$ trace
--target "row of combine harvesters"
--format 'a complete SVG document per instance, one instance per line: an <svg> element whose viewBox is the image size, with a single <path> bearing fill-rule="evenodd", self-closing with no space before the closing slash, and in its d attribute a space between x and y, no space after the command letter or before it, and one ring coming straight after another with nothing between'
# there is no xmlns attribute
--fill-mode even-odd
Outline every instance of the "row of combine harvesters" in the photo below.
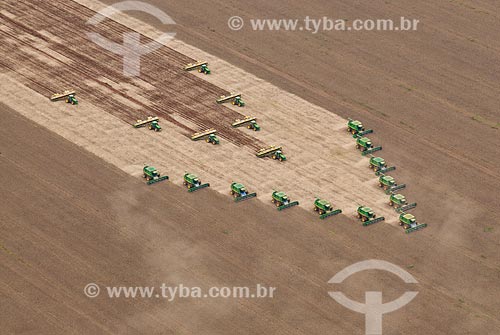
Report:
<svg viewBox="0 0 500 335"><path fill-rule="evenodd" d="M271 200L275 205L279 211L299 205L299 201L292 201L285 192L279 191L272 191ZM342 210L338 209L334 209L332 205L327 201L322 199L316 198L314 202L314 211L318 212L320 218L324 219L328 217L342 213ZM242 183L234 182L230 186L230 193L236 203L238 202L256 197L258 193L250 193ZM200 178L196 175L192 173L186 172L183 177L183 184L188 190L188 192L194 192L210 186L210 183L202 183ZM146 180L148 185L170 179L165 175L162 176L158 170L155 167L146 165L143 169L143 176Z"/></svg>
<svg viewBox="0 0 500 335"><path fill-rule="evenodd" d="M348 119L347 126L347 131L351 133L356 140L356 148L360 150L363 156L370 156L368 167L374 171L375 175L379 177L379 185L389 197L388 203L399 215L399 223L404 229L405 233L410 233L427 227L427 224L417 222L415 216L406 212L418 206L416 203L408 203L405 196L396 192L405 188L406 184L398 184L392 176L386 175L388 172L396 170L396 166L388 166L384 159L380 157L376 157L372 155L375 152L382 150L382 146L374 146L369 138L364 136L374 132L370 129L365 129L362 123L357 120ZM359 206L357 210L357 217L362 220L364 227L384 220L384 217L377 217L372 209L366 206Z"/></svg>

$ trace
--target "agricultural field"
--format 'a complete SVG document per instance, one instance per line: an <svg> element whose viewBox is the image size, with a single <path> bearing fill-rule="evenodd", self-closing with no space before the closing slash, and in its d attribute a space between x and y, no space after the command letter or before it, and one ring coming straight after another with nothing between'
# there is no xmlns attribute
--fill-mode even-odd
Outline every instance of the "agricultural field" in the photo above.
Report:
<svg viewBox="0 0 500 335"><path fill-rule="evenodd" d="M498 102L497 37L476 21L498 26L495 7L485 0L473 6L467 0L438 4L428 1L354 5L316 0L309 4L310 15L321 16L324 8L337 8L339 17L381 17L402 14L421 18L424 25L419 31L403 34L371 32L255 32L248 27L232 32L226 22L235 12L242 17L303 17L303 2L288 1L285 9L276 3L235 1L229 6L222 1L147 2L175 18L176 37L142 58L140 76L123 76L123 57L92 43L86 33L94 31L118 44L125 33L140 32L142 43L153 42L165 28L147 14L136 12L116 14L93 27L87 21L112 1L72 0L35 2L7 0L0 3L0 114L1 228L0 241L0 325L6 334L266 334L365 334L365 316L346 309L329 296L331 277L347 266L363 260L381 259L407 270L419 283L410 285L381 271L364 271L340 286L353 300L364 301L366 291L383 291L385 302L395 299L410 286L420 293L408 306L383 316L383 334L500 334L500 252L500 230L496 216L500 199L500 147ZM163 283L208 287L264 284L277 290L273 299L128 299L90 298L82 291L88 282L108 286L154 286ZM429 226L406 235L377 177L369 167L370 155L362 156L346 126L348 118L361 119L373 144L384 148L374 153L396 169L387 173L406 188L398 191L419 205L410 212ZM316 197L324 198L343 212L321 220L313 209ZM239 181L258 196L240 203L232 201L230 183ZM271 202L273 190L283 191L300 204L279 212ZM189 194L182 182L186 172L194 173L211 186ZM364 227L355 214L359 206L369 206L383 221ZM170 179L148 186L142 177L144 165L152 165ZM287 161L255 157L258 150L272 145L281 146ZM191 140L192 134L216 128L219 145ZM48 99L52 94L69 89L76 91L77 105ZM151 116L158 117L161 133L131 126ZM245 107L215 103L219 96L240 93ZM230 125L247 116L256 117L260 131ZM208 60L210 75L184 69L185 64Z"/></svg>

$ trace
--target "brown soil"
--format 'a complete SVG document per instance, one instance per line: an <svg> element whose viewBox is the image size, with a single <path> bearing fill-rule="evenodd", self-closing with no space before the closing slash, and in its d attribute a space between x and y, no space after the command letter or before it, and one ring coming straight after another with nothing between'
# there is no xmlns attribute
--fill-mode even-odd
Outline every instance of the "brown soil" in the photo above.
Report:
<svg viewBox="0 0 500 335"><path fill-rule="evenodd" d="M325 16L325 8L337 9L339 17L379 17L401 15L425 18L424 29L413 34L323 34L229 32L225 20L236 12L243 17L283 17L282 8L271 2L249 5L188 2L167 4L166 10L178 23L178 36L340 115L358 117L377 132L372 138L384 145L383 157L399 166L395 176L412 184L407 196L418 202L417 216L432 226L408 239L392 226L378 225L366 230L346 216L324 223L298 207L282 213L255 200L235 205L230 199L207 189L191 195L169 182L148 188L144 184L2 106L1 151L2 218L0 292L6 302L1 304L0 321L7 333L73 333L290 334L363 334L363 317L340 306L327 296L329 278L343 267L360 260L377 257L408 268L418 281L419 296L408 307L384 317L384 334L496 334L500 330L498 229L494 214L499 202L497 105L498 77L496 60L495 9L485 1L471 7L468 2L439 4L430 3L366 4L363 8L337 3L309 2L310 16ZM146 79L154 88L144 90L145 83L107 81L118 76L119 61L84 41L77 23L93 13L69 1L60 9L58 20L49 18L50 3L37 4L40 21L29 20L19 34L19 21L8 17L12 14L34 13L31 3L20 1L2 3L2 56L0 67L45 97L64 85L86 93L85 100L128 122L155 113L184 130L183 136L211 124L222 115L226 122L242 115L211 102L222 90L196 76L182 76L176 69L191 59L166 48L160 49L147 74L162 70ZM277 299L257 301L116 301L86 298L81 290L88 281L106 285L158 285L163 282L213 286L263 283L277 287ZM382 273L369 273L347 283L342 289L360 301L365 290L383 288L388 301L405 289L399 280ZM254 137L229 128L221 128L221 134L235 145L260 146ZM55 37L75 40L57 51L57 57L39 54ZM287 2L286 17L304 17L303 2ZM133 90L140 91L135 101L141 116L127 111ZM124 28L109 21L105 26L111 39ZM70 21L75 24L72 32L57 31ZM71 71L53 65L69 60ZM173 110L194 126L171 115ZM104 71L102 64L115 64ZM39 58L26 57L32 52Z"/></svg>
<svg viewBox="0 0 500 335"><path fill-rule="evenodd" d="M389 226L379 225L368 231L342 215L333 222L316 220L309 212L296 208L281 212L256 200L234 204L230 198L207 189L191 194L169 182L148 186L56 135L47 131L2 105L2 119L10 126L0 129L1 151L2 218L0 292L3 297L0 318L4 332L10 334L65 334L69 333L214 334L322 334L330 332L345 334L363 334L364 317L340 306L327 295L328 290L340 289L354 299L362 301L364 290L383 290L385 300L391 300L410 288L421 292L409 306L384 317L384 334L494 334L500 329L496 313L498 301L493 293L498 287L498 268L490 266L486 260L468 258L462 250L438 244L421 233L408 241ZM92 300L83 294L83 287L91 281L102 286L158 286L162 284L208 287L213 286L252 286L258 283L278 288L274 299L180 299L170 302L159 299L110 299L102 295ZM354 276L339 286L327 285L329 278L346 266L368 258L380 258L407 268L420 282L415 288L404 284L395 276L371 271Z"/></svg>

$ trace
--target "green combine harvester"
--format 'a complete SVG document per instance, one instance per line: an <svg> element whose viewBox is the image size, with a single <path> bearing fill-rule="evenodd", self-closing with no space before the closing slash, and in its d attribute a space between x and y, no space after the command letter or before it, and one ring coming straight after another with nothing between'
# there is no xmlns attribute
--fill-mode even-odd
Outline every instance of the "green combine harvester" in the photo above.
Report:
<svg viewBox="0 0 500 335"><path fill-rule="evenodd" d="M245 186L241 183L233 182L231 185L231 192L230 192L233 197L235 202L238 202L252 198L257 196L257 194L255 193L248 193Z"/></svg>
<svg viewBox="0 0 500 335"><path fill-rule="evenodd" d="M209 136L205 138L206 143L210 143L214 145L218 145L220 142L218 138L215 134L210 134Z"/></svg>
<svg viewBox="0 0 500 335"><path fill-rule="evenodd" d="M190 173L185 173L183 179L184 179L183 184L188 188L188 192L194 192L203 188L209 187L211 185L208 183L202 184L200 179L195 175Z"/></svg>
<svg viewBox="0 0 500 335"><path fill-rule="evenodd" d="M154 122L157 122L158 124L159 119L158 117L154 117L149 116L146 120L137 120L133 125L134 128L138 128L143 127ZM158 125L159 127L159 124ZM161 127L160 128L161 130Z"/></svg>
<svg viewBox="0 0 500 335"><path fill-rule="evenodd" d="M299 205L299 201L290 202L290 200L286 194L286 193L279 191L273 191L272 196L272 201L276 206L279 211L288 208L298 205Z"/></svg>
<svg viewBox="0 0 500 335"><path fill-rule="evenodd" d="M390 194L398 190L404 189L406 186L406 184L396 184L396 182L394 178L390 176L387 176L383 174L381 174L379 178L379 186L383 188L386 194Z"/></svg>
<svg viewBox="0 0 500 335"><path fill-rule="evenodd" d="M240 119L234 120L236 121L232 123L232 127L240 127L246 125L247 128L256 131L260 131L261 128L260 127L257 123L256 121L256 117L254 117L246 116L245 118L241 120Z"/></svg>
<svg viewBox="0 0 500 335"><path fill-rule="evenodd" d="M231 105L235 105L241 107L245 106L245 104L241 98L242 97L238 96L234 98L231 103L233 104Z"/></svg>
<svg viewBox="0 0 500 335"><path fill-rule="evenodd" d="M75 96L76 96L76 91L72 90L66 90L62 93L57 93L53 94L50 98L51 101L56 101L60 100L65 99L66 103L69 103L73 105L78 105L78 101Z"/></svg>
<svg viewBox="0 0 500 335"><path fill-rule="evenodd" d="M198 72L201 73L207 74L207 75L211 73L210 69L209 69L207 64L205 64L201 65L198 69Z"/></svg>
<svg viewBox="0 0 500 335"><path fill-rule="evenodd" d="M327 201L322 199L316 198L314 202L314 211L318 212L319 216L320 214L320 219L324 219L328 217L336 215L342 213L342 210L338 209L334 210L331 204Z"/></svg>
<svg viewBox="0 0 500 335"><path fill-rule="evenodd" d="M394 178L393 177L382 174L381 174L379 178L379 186L383 188L386 194L390 194L398 190L404 189L407 186L404 184L396 184L396 182Z"/></svg>
<svg viewBox="0 0 500 335"><path fill-rule="evenodd" d="M411 214L405 213L404 212L400 214L399 218L399 222L400 226L402 226L407 234L424 228L427 227L427 224L419 224L416 220L415 216Z"/></svg>
<svg viewBox="0 0 500 335"><path fill-rule="evenodd" d="M378 176L387 172L389 172L395 170L396 168L395 166L389 167L387 167L387 164L383 158L379 157L371 157L369 163L369 168L373 170L377 176Z"/></svg>
<svg viewBox="0 0 500 335"><path fill-rule="evenodd" d="M351 133L354 137L361 137L368 134L373 133L373 130L369 129L370 130L366 130L361 122L357 120L353 120L349 118L348 120L347 127L347 131Z"/></svg>
<svg viewBox="0 0 500 335"><path fill-rule="evenodd" d="M396 183L395 179L391 176L384 175L380 175L379 180L379 187L381 187L385 190L387 190L391 188L396 185Z"/></svg>
<svg viewBox="0 0 500 335"><path fill-rule="evenodd" d="M286 161L286 156L283 154L281 146L268 146L270 147L263 148L257 151L256 156L260 158L269 157L270 157L275 160L279 160L280 162L285 161Z"/></svg>
<svg viewBox="0 0 500 335"><path fill-rule="evenodd" d="M161 176L160 174L155 167L146 165L143 169L143 177L147 180L147 184L149 185L166 180L170 179L169 178L168 176Z"/></svg>
<svg viewBox="0 0 500 335"><path fill-rule="evenodd" d="M375 214L371 208L366 206L359 206L357 209L357 217L363 222L362 225L365 226L371 225L384 220L386 219L383 217L376 218Z"/></svg>
<svg viewBox="0 0 500 335"><path fill-rule="evenodd" d="M161 126L160 126L158 121L152 121L149 125L149 130L155 130L153 131L158 132L162 130Z"/></svg>
<svg viewBox="0 0 500 335"><path fill-rule="evenodd" d="M75 96L74 94L69 94L71 95L68 95L66 99L66 103L69 103L73 105L78 105L78 101Z"/></svg>
<svg viewBox="0 0 500 335"><path fill-rule="evenodd" d="M407 201L404 195L400 194L391 194L389 200L389 205L392 207L398 208L402 206L406 205Z"/></svg>
<svg viewBox="0 0 500 335"><path fill-rule="evenodd" d="M406 199L404 195L400 194L391 194L389 200L389 205L394 208L396 212L400 213L414 208L418 205L415 203L408 204Z"/></svg>
<svg viewBox="0 0 500 335"><path fill-rule="evenodd" d="M195 63L191 63L187 64L184 68L184 70L189 71L196 69L198 69L198 72L201 73L207 74L207 75L211 73L210 69L208 67L208 62L204 61L198 61Z"/></svg>
<svg viewBox="0 0 500 335"><path fill-rule="evenodd" d="M228 96L224 96L224 95L217 99L216 102L220 104L223 103L230 101L231 101L232 104L241 107L245 106L245 104L242 99L240 93L232 93Z"/></svg>
<svg viewBox="0 0 500 335"><path fill-rule="evenodd" d="M218 131L212 128L205 131L194 133L191 137L192 141L197 141L203 139L208 143L213 143L211 144L215 145L219 144L219 139L216 135Z"/></svg>
<svg viewBox="0 0 500 335"><path fill-rule="evenodd" d="M365 151L372 148L373 146L371 140L367 137L358 137L356 140L356 149L363 151Z"/></svg>
<svg viewBox="0 0 500 335"><path fill-rule="evenodd" d="M373 171L377 172L387 167L387 165L384 159L380 157L371 157L369 163L369 168L373 169Z"/></svg>

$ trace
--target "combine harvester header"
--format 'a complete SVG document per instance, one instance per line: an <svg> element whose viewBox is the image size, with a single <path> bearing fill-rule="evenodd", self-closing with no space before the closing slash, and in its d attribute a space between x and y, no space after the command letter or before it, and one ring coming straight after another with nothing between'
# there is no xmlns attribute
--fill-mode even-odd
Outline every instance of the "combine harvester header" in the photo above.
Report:
<svg viewBox="0 0 500 335"><path fill-rule="evenodd" d="M195 63L188 63L184 68L184 70L189 71L196 69L204 65L207 66L208 64L208 62L206 61L198 61Z"/></svg>
<svg viewBox="0 0 500 335"><path fill-rule="evenodd" d="M299 205L299 201L290 202L289 198L285 192L277 191L273 191L272 196L272 201L276 206L278 211L279 211L295 206Z"/></svg>
<svg viewBox="0 0 500 335"><path fill-rule="evenodd" d="M277 151L281 151L283 147L279 146L275 146L273 145L268 147L260 149L256 154L257 157L261 158L266 157L271 155Z"/></svg>
<svg viewBox="0 0 500 335"><path fill-rule="evenodd" d="M269 147L263 148L257 151L256 156L260 158L269 157L271 157L280 161L285 161L287 157L283 154L281 146L271 146Z"/></svg>
<svg viewBox="0 0 500 335"><path fill-rule="evenodd" d="M353 138L355 138L369 134L373 133L373 130L372 129L368 129L368 130L361 131L354 135L353 134Z"/></svg>
<svg viewBox="0 0 500 335"><path fill-rule="evenodd" d="M227 102L238 97L242 98L240 93L230 93L230 95L226 96L223 95L218 99L215 101L220 104L223 103Z"/></svg>
<svg viewBox="0 0 500 335"><path fill-rule="evenodd" d="M389 205L393 207L394 207L395 211L399 213L415 208L417 205L417 203L412 203L408 204L408 203L405 196L401 194L392 193L389 198Z"/></svg>
<svg viewBox="0 0 500 335"><path fill-rule="evenodd" d="M364 151L361 152L362 157L363 156L367 156L365 155L371 154L378 151L382 150L382 146L376 146L378 147L373 147Z"/></svg>
<svg viewBox="0 0 500 335"><path fill-rule="evenodd" d="M195 63L191 63L187 64L184 68L184 70L189 71L193 70L194 69L198 69L199 74L200 73L203 73L207 75L211 73L210 69L208 67L208 62L204 61L198 61Z"/></svg>
<svg viewBox="0 0 500 335"><path fill-rule="evenodd" d="M368 226L385 220L385 218L383 217L379 217L368 221L363 222L362 225L364 226Z"/></svg>
<svg viewBox="0 0 500 335"><path fill-rule="evenodd" d="M56 101L61 99L66 98L70 95L76 95L76 92L73 90L66 90L62 93L57 93L53 94L50 98L51 101Z"/></svg>
<svg viewBox="0 0 500 335"><path fill-rule="evenodd" d="M231 93L229 96L225 96L223 95L215 101L219 104L225 103L226 102L231 101L232 104L241 107L242 107L246 104L242 101L241 96L243 96L239 93Z"/></svg>
<svg viewBox="0 0 500 335"><path fill-rule="evenodd" d="M235 182L234 181L231 185L231 195L233 195L235 203L236 202L238 202L256 197L258 195L255 193L248 193L247 189L246 188L243 184Z"/></svg>
<svg viewBox="0 0 500 335"><path fill-rule="evenodd" d="M136 120L138 121L134 124L133 125L134 128L137 128L142 127L154 121L158 121L160 119L157 117L153 117L149 116L146 120Z"/></svg>
<svg viewBox="0 0 500 335"><path fill-rule="evenodd" d="M409 204L396 208L395 209L396 212L399 213L405 212L414 208L416 208L417 204L418 203L412 203L410 204Z"/></svg>
<svg viewBox="0 0 500 335"><path fill-rule="evenodd" d="M143 177L147 180L147 184L149 185L166 180L170 179L167 175L163 176L161 176L157 169L155 167L151 166L145 165L143 169Z"/></svg>
<svg viewBox="0 0 500 335"><path fill-rule="evenodd" d="M426 223L418 223L414 215L403 212L402 212L399 217L399 223L404 229L406 234L425 228L428 226Z"/></svg>
<svg viewBox="0 0 500 335"><path fill-rule="evenodd" d="M194 133L191 137L191 139L195 141L203 139L213 134L214 136L217 132L217 130L212 128L204 131Z"/></svg>
<svg viewBox="0 0 500 335"><path fill-rule="evenodd" d="M188 188L188 192L194 192L196 191L210 186L210 184L208 183L202 184L200 179L195 175L190 173L185 173L183 179L184 179L183 184Z"/></svg>
<svg viewBox="0 0 500 335"><path fill-rule="evenodd" d="M212 128L205 131L199 132L198 132L192 135L191 138L193 141L197 141L203 139L208 143L211 143L215 145L219 144L219 140L217 136L216 135L217 131Z"/></svg>
<svg viewBox="0 0 500 335"><path fill-rule="evenodd" d="M376 218L376 216L374 212L370 207L364 206L359 206L357 209L357 217L362 220L362 225L365 226L371 225L385 220L385 218L384 217L380 217Z"/></svg>
<svg viewBox="0 0 500 335"><path fill-rule="evenodd" d="M386 190L385 191L386 194L391 194L399 190L406 188L406 184L399 184L397 185L396 185Z"/></svg>
<svg viewBox="0 0 500 335"><path fill-rule="evenodd" d="M353 136L353 138L361 137L368 134L373 133L373 130L370 129L366 130L365 129L362 123L362 122L348 118L347 127L347 131L351 133Z"/></svg>
<svg viewBox="0 0 500 335"><path fill-rule="evenodd" d="M319 198L316 198L314 202L314 211L318 212L319 216L320 214L320 219L324 219L328 217L336 215L342 213L342 209L335 209L334 211L333 207L330 202L327 201Z"/></svg>
<svg viewBox="0 0 500 335"><path fill-rule="evenodd" d="M256 123L256 117L246 116L245 117L245 118L241 120L240 119L234 120L236 121L232 123L232 127L238 127L246 125L248 129L253 129L254 131L258 131L260 130L260 126Z"/></svg>
<svg viewBox="0 0 500 335"><path fill-rule="evenodd" d="M396 167L394 166L390 166L392 167L386 167L379 170L375 172L375 175L378 176L382 175L388 172L396 170Z"/></svg>

